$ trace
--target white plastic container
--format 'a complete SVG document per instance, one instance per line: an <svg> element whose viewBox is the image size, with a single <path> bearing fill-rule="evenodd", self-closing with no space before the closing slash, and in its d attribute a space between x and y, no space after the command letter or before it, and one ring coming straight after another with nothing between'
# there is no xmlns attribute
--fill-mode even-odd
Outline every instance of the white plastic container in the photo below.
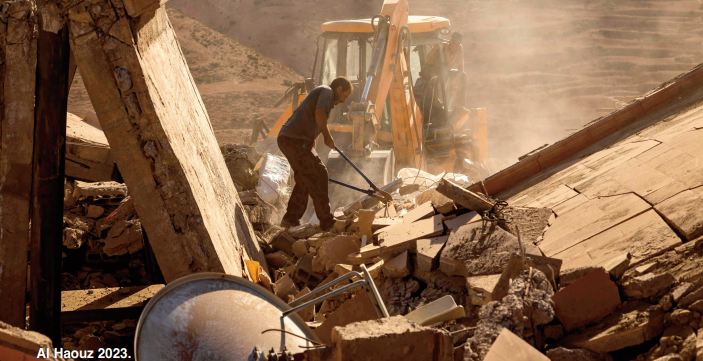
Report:
<svg viewBox="0 0 703 361"><path fill-rule="evenodd" d="M264 157L259 173L259 179L256 190L261 198L268 203L275 204L287 191L288 183L291 173L291 169L287 160L283 157L267 153Z"/></svg>

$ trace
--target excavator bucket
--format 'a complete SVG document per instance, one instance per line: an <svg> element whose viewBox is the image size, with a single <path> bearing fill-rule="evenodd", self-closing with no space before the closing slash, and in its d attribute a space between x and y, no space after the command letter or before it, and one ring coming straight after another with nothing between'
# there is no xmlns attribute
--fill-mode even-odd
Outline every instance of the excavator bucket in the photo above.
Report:
<svg viewBox="0 0 703 361"><path fill-rule="evenodd" d="M395 175L394 162L395 164L394 155L392 150L379 150L371 152L368 156L350 156L351 159L370 180L380 187L391 181ZM368 184L361 175L357 173L347 161L337 151L331 151L327 161L327 166L330 177L342 182L362 188L367 188ZM344 206L364 196L365 195L348 188L336 184L330 183L329 187L330 201L333 210L338 207Z"/></svg>

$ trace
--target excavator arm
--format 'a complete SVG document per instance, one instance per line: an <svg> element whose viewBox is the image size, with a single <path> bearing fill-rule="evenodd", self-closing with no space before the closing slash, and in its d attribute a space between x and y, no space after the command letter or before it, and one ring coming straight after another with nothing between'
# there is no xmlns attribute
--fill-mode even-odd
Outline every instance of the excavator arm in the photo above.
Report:
<svg viewBox="0 0 703 361"><path fill-rule="evenodd" d="M421 166L422 136L422 124L421 113L415 102L410 78L407 49L406 45L408 40L409 32L407 28L409 10L407 0L385 0L380 14L372 19L376 32L370 66L360 100L350 106L350 117L353 129L352 144L352 152L363 153L367 129L370 124L374 133L378 133L380 126L379 120L385 107L386 99L390 99L391 124L393 145L398 164L417 167Z"/></svg>

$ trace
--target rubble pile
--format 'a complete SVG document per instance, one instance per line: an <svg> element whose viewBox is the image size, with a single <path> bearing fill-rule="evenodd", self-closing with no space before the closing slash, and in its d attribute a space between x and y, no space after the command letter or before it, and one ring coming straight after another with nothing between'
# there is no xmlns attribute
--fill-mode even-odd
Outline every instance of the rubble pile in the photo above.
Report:
<svg viewBox="0 0 703 361"><path fill-rule="evenodd" d="M117 182L87 182L68 180L65 184L64 194L63 281L63 289L81 289L122 286L144 285L149 284L150 278L145 267L144 240L144 232L134 209L133 202L125 185Z"/></svg>
<svg viewBox="0 0 703 361"><path fill-rule="evenodd" d="M451 181L442 180L433 184L398 182L393 187L393 203L381 204L367 196L337 211L338 221L332 232L323 232L310 223L284 230L274 226L263 233L261 240L272 275L271 289L286 302L291 302L329 281L365 265L380 291L384 304L391 316L405 316L426 306L433 306L439 321L424 325L452 335L455 359L488 360L505 348L524 348L525 355L536 352L547 360L701 360L703 356L701 341L703 331L703 239L693 241L651 259L632 264L628 254L614 256L604 267L561 268L562 260L544 256L539 247L543 235L555 217L549 208L514 207L468 190ZM351 295L336 296L300 313L321 339L345 359L344 351L356 353L359 347L335 343L335 332L345 333L342 327L380 318L371 297L359 291ZM437 306L447 294L455 302L454 306ZM438 339L427 336L426 341L440 348ZM451 307L462 308L460 313L449 312ZM367 341L358 336L360 345ZM520 344L509 337L522 339ZM505 330L512 336L501 336Z"/></svg>

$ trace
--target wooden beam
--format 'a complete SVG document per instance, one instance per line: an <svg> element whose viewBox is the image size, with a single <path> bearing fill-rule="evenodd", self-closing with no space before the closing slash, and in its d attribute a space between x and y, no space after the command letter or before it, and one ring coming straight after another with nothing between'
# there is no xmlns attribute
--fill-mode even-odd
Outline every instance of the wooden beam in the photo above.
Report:
<svg viewBox="0 0 703 361"><path fill-rule="evenodd" d="M63 324L75 322L107 320L117 320L123 318L138 318L147 302L159 291L163 288L163 283L147 286L117 287L83 290L70 290L61 292L61 320Z"/></svg>
<svg viewBox="0 0 703 361"><path fill-rule="evenodd" d="M7 20L0 23L0 274L0 299L2 303L0 310L0 320L21 328L25 325L27 270L27 258L29 243L29 222L34 126L34 105L36 66L36 18L30 1L3 1L2 5L7 7Z"/></svg>
<svg viewBox="0 0 703 361"><path fill-rule="evenodd" d="M63 233L63 204L65 141L68 94L69 53L68 30L65 26L55 33L44 29L43 25L48 23L50 19L42 18L38 37L36 105L35 118L31 229L31 261L30 328L46 335L57 345L61 344L60 329L61 248Z"/></svg>
<svg viewBox="0 0 703 361"><path fill-rule="evenodd" d="M495 203L479 193L475 193L458 185L458 184L446 179L441 179L437 187L437 191L451 199L457 204L467 209L479 212L487 211L494 207Z"/></svg>
<svg viewBox="0 0 703 361"><path fill-rule="evenodd" d="M255 259L267 270L266 261L238 196L215 137L207 112L191 75L164 6L136 18L114 9L128 6L123 0L99 0L77 4L68 11L71 34L71 48L83 80L110 146L112 155L134 199L134 205L147 234L160 268L167 282L194 272L212 271L241 276L245 274L242 266L247 259Z"/></svg>

